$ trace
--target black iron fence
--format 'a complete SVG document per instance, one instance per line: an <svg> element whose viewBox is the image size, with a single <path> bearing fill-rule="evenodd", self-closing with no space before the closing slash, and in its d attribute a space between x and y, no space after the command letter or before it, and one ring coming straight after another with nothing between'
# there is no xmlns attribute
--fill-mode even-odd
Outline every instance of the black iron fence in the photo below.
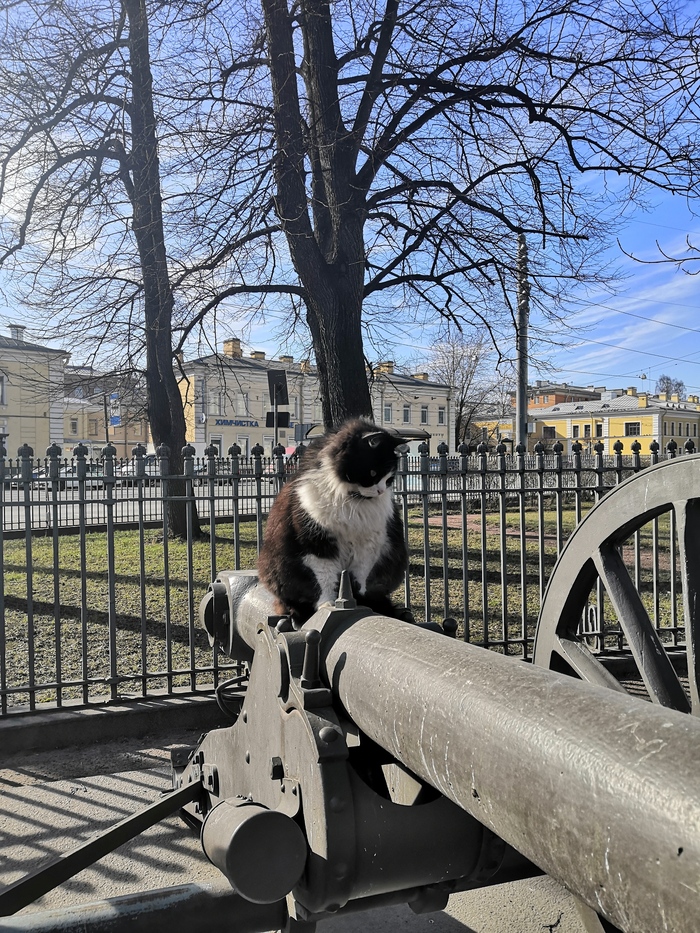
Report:
<svg viewBox="0 0 700 933"><path fill-rule="evenodd" d="M101 460L89 460L80 445L68 459L55 444L38 460L25 445L16 459L0 458L0 714L138 697L210 691L230 675L231 663L211 648L196 618L200 599L219 570L254 568L271 502L297 466L280 448L268 459L259 446L246 458L234 446L227 457L194 458L194 448L185 448L184 476L172 476L165 447L154 458L138 447L132 460L119 462L109 446ZM419 457L401 456L395 491L402 513L411 558L403 591L396 594L421 622L454 618L459 638L529 659L542 597L550 572L568 536L589 509L611 487L660 458L657 444L644 459L638 447L631 457L605 456L601 444L588 456L578 444L568 457L559 444L548 454L540 445L533 454L507 454L505 448L450 457L444 444L432 459L425 445ZM677 612L675 531L670 522L657 519L648 536L637 534L628 555L638 586L647 592L652 620L665 639L677 644L684 637ZM596 652L609 653L626 649L613 619L605 620L605 599L599 594L580 622ZM169 535L172 507L183 510L185 532L180 539ZM672 441L664 455L673 458L681 453ZM684 452L695 452L690 440Z"/></svg>

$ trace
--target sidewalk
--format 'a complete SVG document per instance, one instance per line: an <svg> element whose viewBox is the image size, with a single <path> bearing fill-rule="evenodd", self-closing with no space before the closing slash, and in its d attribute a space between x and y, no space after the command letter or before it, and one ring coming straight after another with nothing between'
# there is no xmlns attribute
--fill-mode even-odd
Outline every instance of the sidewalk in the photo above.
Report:
<svg viewBox="0 0 700 933"><path fill-rule="evenodd" d="M11 883L52 855L63 852L158 798L161 791L169 789L170 748L196 743L201 731L170 726L168 733L52 752L20 752L5 758L0 773L0 885ZM571 896L546 876L453 896L446 911L416 916L406 905L341 917L318 924L319 933L566 933L585 933ZM18 916L34 913L33 927L39 928L40 918L35 912L76 906L137 893L194 884L215 894L230 891L227 881L204 857L198 840L175 815L153 827L23 910ZM217 924L213 917L202 917L202 930L236 933L233 921ZM0 920L0 932L13 929L14 919ZM70 921L67 930L78 929Z"/></svg>

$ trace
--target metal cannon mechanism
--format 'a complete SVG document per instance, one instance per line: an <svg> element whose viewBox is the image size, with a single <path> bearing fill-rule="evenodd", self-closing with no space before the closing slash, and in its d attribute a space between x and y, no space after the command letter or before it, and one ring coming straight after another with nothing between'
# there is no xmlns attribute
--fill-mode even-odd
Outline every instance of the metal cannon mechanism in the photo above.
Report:
<svg viewBox="0 0 700 933"><path fill-rule="evenodd" d="M570 539L552 575L542 607L533 666L456 640L435 629L376 615L355 603L343 581L335 604L323 607L299 629L272 611L272 599L252 572L221 572L202 602L199 616L212 644L241 664L241 674L219 690L236 722L203 736L198 745L173 755L173 792L153 806L0 893L0 915L12 913L140 831L177 809L200 834L205 854L228 878L239 900L229 927L235 933L276 929L310 933L319 920L390 903L408 903L416 912L442 909L453 892L547 872L579 897L586 930L631 933L693 933L700 917L700 727L698 711L698 546L700 539L700 457L687 457L649 469L620 485L588 515ZM619 546L647 519L671 510L679 524L688 688L686 692L619 555ZM652 704L626 694L577 629L589 593L600 584L608 593Z"/></svg>

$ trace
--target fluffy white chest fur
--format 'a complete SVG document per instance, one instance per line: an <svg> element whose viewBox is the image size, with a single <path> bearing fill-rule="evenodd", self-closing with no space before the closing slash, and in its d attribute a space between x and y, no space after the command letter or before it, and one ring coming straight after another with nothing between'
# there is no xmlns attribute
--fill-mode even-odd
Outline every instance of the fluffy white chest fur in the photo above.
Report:
<svg viewBox="0 0 700 933"><path fill-rule="evenodd" d="M329 559L308 555L303 560L315 575L322 592L316 606L336 599L338 578L341 570L349 570L357 582L361 593L365 592L368 575L388 545L387 526L393 511L393 497L383 478L377 486L383 491L370 496L355 494L358 487L342 481L329 469L320 469L300 483L297 490L302 506L311 518L328 532L337 541L338 557Z"/></svg>

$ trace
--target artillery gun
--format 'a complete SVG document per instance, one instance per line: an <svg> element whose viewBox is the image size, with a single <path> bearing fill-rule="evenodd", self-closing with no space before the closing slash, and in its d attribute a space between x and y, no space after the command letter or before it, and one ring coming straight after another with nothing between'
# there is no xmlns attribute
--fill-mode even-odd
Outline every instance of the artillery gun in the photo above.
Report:
<svg viewBox="0 0 700 933"><path fill-rule="evenodd" d="M221 572L201 604L200 617L212 644L240 662L242 675L225 690L235 724L206 734L195 747L174 755L172 792L154 805L0 893L0 915L10 914L176 809L200 833L205 855L228 877L234 890L229 927L234 933L274 930L311 933L318 921L388 903L408 903L416 912L442 909L453 892L547 872L579 897L586 930L631 933L694 933L700 917L700 732L698 686L698 590L700 586L700 457L690 456L653 467L619 485L594 507L569 540L550 578L539 619L533 666L445 636L454 632L376 615L355 603L343 581L335 604L322 607L300 630L272 611L272 600L251 572ZM686 690L620 555L621 544L646 522L667 512L677 527L685 638L680 655ZM651 703L629 695L580 631L580 621L593 588L603 586Z"/></svg>

